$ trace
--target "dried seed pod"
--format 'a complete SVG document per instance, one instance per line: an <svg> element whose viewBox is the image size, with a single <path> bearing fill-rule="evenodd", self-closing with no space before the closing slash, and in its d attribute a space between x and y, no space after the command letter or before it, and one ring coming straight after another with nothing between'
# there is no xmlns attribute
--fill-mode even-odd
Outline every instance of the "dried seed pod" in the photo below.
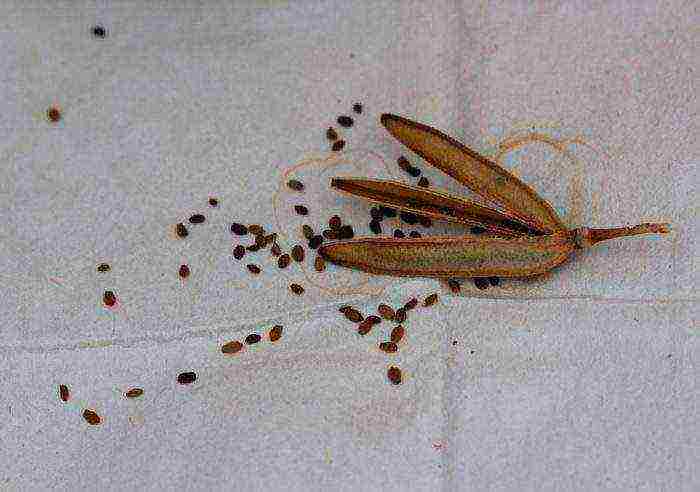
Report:
<svg viewBox="0 0 700 492"><path fill-rule="evenodd" d="M338 239L338 230L327 229L323 231L322 236L327 239L334 240L334 239Z"/></svg>
<svg viewBox="0 0 700 492"><path fill-rule="evenodd" d="M245 343L249 345L255 344L261 341L261 337L259 334L255 333L250 333L252 334L247 335L245 339Z"/></svg>
<svg viewBox="0 0 700 492"><path fill-rule="evenodd" d="M398 229L395 229L393 235L396 238L404 238L405 236L404 232Z"/></svg>
<svg viewBox="0 0 700 492"><path fill-rule="evenodd" d="M269 332L268 336L269 336L269 341L274 342L278 341L281 337L283 332L283 328L282 325L275 325Z"/></svg>
<svg viewBox="0 0 700 492"><path fill-rule="evenodd" d="M346 115L342 115L337 118L337 120L338 124L343 127L347 128L351 127L354 123L354 121L352 117Z"/></svg>
<svg viewBox="0 0 700 492"><path fill-rule="evenodd" d="M388 342L381 342L379 345L379 349L387 353L394 353L398 351L398 347L396 343L390 341Z"/></svg>
<svg viewBox="0 0 700 492"><path fill-rule="evenodd" d="M364 317L360 312L353 308L350 308L345 310L343 314L344 314L347 319L352 322L359 323L363 321Z"/></svg>
<svg viewBox="0 0 700 492"><path fill-rule="evenodd" d="M261 268L257 265L253 264L249 264L248 263L247 268L252 274L257 274L261 273Z"/></svg>
<svg viewBox="0 0 700 492"><path fill-rule="evenodd" d="M282 253L280 246L275 242L272 246L270 251L273 256L279 257Z"/></svg>
<svg viewBox="0 0 700 492"><path fill-rule="evenodd" d="M375 315L371 315L367 317L364 320L369 322L373 325L381 323L381 318Z"/></svg>
<svg viewBox="0 0 700 492"><path fill-rule="evenodd" d="M302 226L302 233L304 237L308 240L310 240L315 234L313 228L306 224L305 224L303 225Z"/></svg>
<svg viewBox="0 0 700 492"><path fill-rule="evenodd" d="M295 205L294 208L295 212L299 215L304 216L308 215L308 209L306 206L302 205Z"/></svg>
<svg viewBox="0 0 700 492"><path fill-rule="evenodd" d="M296 245L292 248L291 253L291 255L293 259L297 262L303 262L305 257L304 248L300 245Z"/></svg>
<svg viewBox="0 0 700 492"><path fill-rule="evenodd" d="M178 375L177 380L179 384L191 384L195 382L197 378L196 373L194 372L183 372Z"/></svg>
<svg viewBox="0 0 700 492"><path fill-rule="evenodd" d="M257 224L252 224L247 226L247 228L250 233L256 236L265 234L265 230L261 225Z"/></svg>
<svg viewBox="0 0 700 492"><path fill-rule="evenodd" d="M418 180L417 185L420 187L429 187L429 180L425 177L423 176Z"/></svg>
<svg viewBox="0 0 700 492"><path fill-rule="evenodd" d="M461 288L460 283L455 279L448 279L448 285L451 291L456 294L460 292Z"/></svg>
<svg viewBox="0 0 700 492"><path fill-rule="evenodd" d="M291 189L295 191L302 191L304 188L304 184L300 181L295 179L291 179L287 182L287 186Z"/></svg>
<svg viewBox="0 0 700 492"><path fill-rule="evenodd" d="M354 103L353 106L353 111L357 114L361 114L363 110L363 107L361 103Z"/></svg>
<svg viewBox="0 0 700 492"><path fill-rule="evenodd" d="M394 327L391 333L390 337L392 342L396 344L397 344L403 339L405 332L405 328L401 325L396 325L398 326Z"/></svg>
<svg viewBox="0 0 700 492"><path fill-rule="evenodd" d="M217 198L211 197L208 200L209 205L214 208L218 207L219 203Z"/></svg>
<svg viewBox="0 0 700 492"><path fill-rule="evenodd" d="M326 266L325 261L320 255L317 255L315 259L314 264L315 269L317 272L321 272L325 270Z"/></svg>
<svg viewBox="0 0 700 492"><path fill-rule="evenodd" d="M380 222L374 219L370 221L369 226L370 230L376 235L381 234L382 231Z"/></svg>
<svg viewBox="0 0 700 492"><path fill-rule="evenodd" d="M417 298L413 298L411 299L405 303L404 308L407 311L409 311L415 308L418 304L418 300Z"/></svg>
<svg viewBox="0 0 700 492"><path fill-rule="evenodd" d="M249 232L248 228L244 225L239 223L232 223L230 227L231 234L232 233L240 236L247 235Z"/></svg>
<svg viewBox="0 0 700 492"><path fill-rule="evenodd" d="M354 236L354 231L351 225L345 225L341 226L339 230L339 239L352 239Z"/></svg>
<svg viewBox="0 0 700 492"><path fill-rule="evenodd" d="M239 260L243 258L245 254L246 250L244 246L242 245L237 245L233 250L233 255L235 259Z"/></svg>
<svg viewBox="0 0 700 492"><path fill-rule="evenodd" d="M315 235L308 243L309 248L313 249L317 249L323 242L324 238L320 235Z"/></svg>
<svg viewBox="0 0 700 492"><path fill-rule="evenodd" d="M117 301L116 296L113 291L109 290L106 290L103 295L103 301L105 305L106 306L111 307L115 305Z"/></svg>
<svg viewBox="0 0 700 492"><path fill-rule="evenodd" d="M91 425L98 425L101 423L101 419L99 415L94 411L90 409L85 409L82 414L86 422Z"/></svg>
<svg viewBox="0 0 700 492"><path fill-rule="evenodd" d="M334 128L330 127L326 130L326 138L330 141L335 141L338 139L338 135L337 131Z"/></svg>
<svg viewBox="0 0 700 492"><path fill-rule="evenodd" d="M291 260L291 259L290 255L285 253L281 255L278 259L278 266L281 270L285 268L290 264Z"/></svg>
<svg viewBox="0 0 700 492"><path fill-rule="evenodd" d="M409 235L410 238L420 238L422 237L420 233L417 231L411 231Z"/></svg>
<svg viewBox="0 0 700 492"><path fill-rule="evenodd" d="M374 325L373 323L366 319L366 320L362 321L358 326L358 334L362 335L363 336L369 333Z"/></svg>
<svg viewBox="0 0 700 492"><path fill-rule="evenodd" d="M395 313L394 309L390 306L386 304L380 304L377 309L381 317L387 320L393 320L395 315Z"/></svg>
<svg viewBox="0 0 700 492"><path fill-rule="evenodd" d="M101 263L97 268L97 271L102 273L110 271L111 268L109 264L105 263Z"/></svg>
<svg viewBox="0 0 700 492"><path fill-rule="evenodd" d="M405 322L406 318L406 310L403 306L395 311L394 319L397 323L401 323Z"/></svg>
<svg viewBox="0 0 700 492"><path fill-rule="evenodd" d="M425 298L424 302L424 306L427 307L434 305L438 300L438 295L437 293L433 293Z"/></svg>
<svg viewBox="0 0 700 492"><path fill-rule="evenodd" d="M341 228L342 222L341 218L337 215L333 215L329 220L328 224L331 229L335 231Z"/></svg>
<svg viewBox="0 0 700 492"><path fill-rule="evenodd" d="M193 224L200 224L206 221L205 216L202 214L194 214L189 218L189 222Z"/></svg>
<svg viewBox="0 0 700 492"><path fill-rule="evenodd" d="M498 277L488 277L489 283L493 286L498 286L500 283L500 278Z"/></svg>
<svg viewBox="0 0 700 492"><path fill-rule="evenodd" d="M180 266L178 274L183 279L187 278L190 274L190 270L188 266L189 265L184 264Z"/></svg>
<svg viewBox="0 0 700 492"><path fill-rule="evenodd" d="M292 292L296 295L301 295L305 292L302 286L298 284L294 283L291 283L289 287Z"/></svg>
<svg viewBox="0 0 700 492"><path fill-rule="evenodd" d="M221 348L221 352L225 354L234 354L239 352L243 349L243 345L239 340L235 340L225 343Z"/></svg>
<svg viewBox="0 0 700 492"><path fill-rule="evenodd" d="M67 385L63 384L59 386L59 395L60 399L64 402L67 402L70 398L70 393L69 389Z"/></svg>
<svg viewBox="0 0 700 492"><path fill-rule="evenodd" d="M143 395L144 394L144 390L140 388L132 388L130 389L123 394L127 398L137 398Z"/></svg>
<svg viewBox="0 0 700 492"><path fill-rule="evenodd" d="M335 152L341 151L344 147L345 145L345 141L343 140L336 140L332 145L331 150Z"/></svg>
<svg viewBox="0 0 700 492"><path fill-rule="evenodd" d="M399 385L402 381L402 375L401 371L398 367L394 366L390 366L387 372L387 376L390 382L395 385Z"/></svg>
<svg viewBox="0 0 700 492"><path fill-rule="evenodd" d="M183 238L188 236L188 231L186 227L183 223L178 223L176 226L176 233L178 237Z"/></svg>
<svg viewBox="0 0 700 492"><path fill-rule="evenodd" d="M484 277L474 277L473 280L474 285L480 290L484 290L488 288L489 284L488 278Z"/></svg>

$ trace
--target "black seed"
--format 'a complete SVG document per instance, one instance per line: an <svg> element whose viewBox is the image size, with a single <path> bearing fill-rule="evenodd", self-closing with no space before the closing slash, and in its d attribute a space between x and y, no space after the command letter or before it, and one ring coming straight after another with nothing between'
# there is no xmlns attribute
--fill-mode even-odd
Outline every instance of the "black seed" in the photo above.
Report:
<svg viewBox="0 0 700 492"><path fill-rule="evenodd" d="M245 225L238 223L232 223L231 228L230 226L231 233L241 236L246 235L249 233L248 229Z"/></svg>
<svg viewBox="0 0 700 492"><path fill-rule="evenodd" d="M351 225L343 225L339 230L339 238L342 239L352 239L354 236L354 231Z"/></svg>
<svg viewBox="0 0 700 492"><path fill-rule="evenodd" d="M488 288L489 284L489 282L487 278L483 277L475 277L474 279L473 277L473 282L476 287L481 290L484 290Z"/></svg>
<svg viewBox="0 0 700 492"><path fill-rule="evenodd" d="M335 231L336 230L340 229L342 222L341 218L337 215L335 215L330 218L328 223L330 228Z"/></svg>
<svg viewBox="0 0 700 492"><path fill-rule="evenodd" d="M421 234L417 231L411 231L409 235L412 238L421 238Z"/></svg>
<svg viewBox="0 0 700 492"><path fill-rule="evenodd" d="M237 245L233 250L233 255L235 259L239 260L243 258L245 254L246 248L242 245Z"/></svg>
<svg viewBox="0 0 700 492"><path fill-rule="evenodd" d="M254 264L249 264L248 263L247 268L252 274L259 274L261 271L260 267Z"/></svg>
<svg viewBox="0 0 700 492"><path fill-rule="evenodd" d="M402 375L401 371L398 367L394 366L392 366L388 369L387 374L387 376L390 382L395 385L399 385L402 381Z"/></svg>
<svg viewBox="0 0 700 492"><path fill-rule="evenodd" d="M404 232L398 229L395 229L393 235L396 238L404 238L405 236Z"/></svg>
<svg viewBox="0 0 700 492"><path fill-rule="evenodd" d="M287 254L283 254L279 257L278 262L278 266L281 270L285 268L289 265L291 261L291 257Z"/></svg>
<svg viewBox="0 0 700 492"><path fill-rule="evenodd" d="M432 227L432 221L429 217L423 216L419 216L419 222L423 227L428 228Z"/></svg>
<svg viewBox="0 0 700 492"><path fill-rule="evenodd" d="M429 187L429 182L427 178L425 177L421 177L418 181L417 185L420 187Z"/></svg>
<svg viewBox="0 0 700 492"><path fill-rule="evenodd" d="M194 214L189 218L189 222L193 224L199 224L205 222L205 216L201 214Z"/></svg>
<svg viewBox="0 0 700 492"><path fill-rule="evenodd" d="M259 334L254 333L247 335L244 341L245 341L245 343L250 345L253 344L257 343L261 340L261 336Z"/></svg>
<svg viewBox="0 0 700 492"><path fill-rule="evenodd" d="M184 264L180 266L179 271L179 276L184 279L185 278L187 278L190 274L190 270L188 266L189 265Z"/></svg>
<svg viewBox="0 0 700 492"><path fill-rule="evenodd" d="M312 249L316 249L322 244L324 239L323 236L319 235L315 235L310 241L309 239L308 247Z"/></svg>
<svg viewBox="0 0 700 492"><path fill-rule="evenodd" d="M418 223L418 219L417 215L410 212L405 212L405 211L400 213L400 217L402 221L410 225L414 225Z"/></svg>
<svg viewBox="0 0 700 492"><path fill-rule="evenodd" d="M493 286L498 286L500 283L500 278L498 277L488 277L489 283Z"/></svg>
<svg viewBox="0 0 700 492"><path fill-rule="evenodd" d="M59 108L55 106L51 106L47 111L47 117L51 122L55 123L60 121L62 116Z"/></svg>
<svg viewBox="0 0 700 492"><path fill-rule="evenodd" d="M177 380L179 384L191 384L195 382L197 378L196 374L193 372L183 372L178 375Z"/></svg>
<svg viewBox="0 0 700 492"><path fill-rule="evenodd" d="M102 264L98 265L97 270L99 272L106 272L110 271L111 268L109 264L105 263L100 263Z"/></svg>
<svg viewBox="0 0 700 492"><path fill-rule="evenodd" d="M383 219L383 214L380 208L376 207L372 207L374 208L371 208L370 213L371 217L375 220L380 221Z"/></svg>
<svg viewBox="0 0 700 492"><path fill-rule="evenodd" d="M393 218L397 216L397 213L395 209L389 207L383 206L380 207L381 210L383 215L388 218Z"/></svg>
<svg viewBox="0 0 700 492"><path fill-rule="evenodd" d="M185 225L179 222L176 226L176 233L178 237L183 238L188 236L188 231Z"/></svg>
<svg viewBox="0 0 700 492"><path fill-rule="evenodd" d="M294 283L289 285L290 289L294 294L298 295L302 295L304 292L304 290L302 286L298 284Z"/></svg>
<svg viewBox="0 0 700 492"><path fill-rule="evenodd" d="M448 281L448 285L451 291L456 294L460 292L461 289L460 284L456 279L449 279Z"/></svg>
<svg viewBox="0 0 700 492"><path fill-rule="evenodd" d="M361 114L363 110L363 107L361 103L354 103L353 106L353 111L357 114Z"/></svg>
<svg viewBox="0 0 700 492"><path fill-rule="evenodd" d="M99 38L105 38L107 34L106 30L103 26L99 25L95 25L92 29L92 33L94 37Z"/></svg>
<svg viewBox="0 0 700 492"><path fill-rule="evenodd" d="M381 234L382 231L380 222L375 219L374 219L370 221L369 226L371 231L376 235Z"/></svg>
<svg viewBox="0 0 700 492"><path fill-rule="evenodd" d="M393 353L397 352L398 348L397 344L394 342L388 341L390 342L381 342L379 345L379 349L387 353Z"/></svg>
<svg viewBox="0 0 700 492"><path fill-rule="evenodd" d="M346 115L342 115L337 118L337 121L340 126L347 128L351 127L354 123L354 121L352 117Z"/></svg>
<svg viewBox="0 0 700 492"><path fill-rule="evenodd" d="M330 127L329 127L326 132L326 138L330 141L336 141L338 138L338 134L334 128Z"/></svg>
<svg viewBox="0 0 700 492"><path fill-rule="evenodd" d="M470 228L470 232L473 234L481 234L487 231L486 230L486 229L482 227L478 226L474 226Z"/></svg>
<svg viewBox="0 0 700 492"><path fill-rule="evenodd" d="M345 144L345 141L343 140L338 140L334 142L331 148L331 150L336 152L340 151L344 148Z"/></svg>
<svg viewBox="0 0 700 492"><path fill-rule="evenodd" d="M300 245L296 245L292 248L291 253L291 255L293 259L297 262L303 262L304 260L304 256L305 256L303 247Z"/></svg>
<svg viewBox="0 0 700 492"><path fill-rule="evenodd" d="M304 224L303 226L302 224L302 232L304 237L308 240L310 240L315 234L313 228L308 225Z"/></svg>
<svg viewBox="0 0 700 492"><path fill-rule="evenodd" d="M295 212L299 215L305 216L308 215L308 209L306 206L300 205L295 205L294 208Z"/></svg>
<svg viewBox="0 0 700 492"><path fill-rule="evenodd" d="M291 189L295 191L302 191L304 188L304 184L300 181L295 179L291 179L287 182L287 186Z"/></svg>
<svg viewBox="0 0 700 492"><path fill-rule="evenodd" d="M211 197L213 198L209 198L208 202L210 206L215 208L218 207L219 203L217 198Z"/></svg>

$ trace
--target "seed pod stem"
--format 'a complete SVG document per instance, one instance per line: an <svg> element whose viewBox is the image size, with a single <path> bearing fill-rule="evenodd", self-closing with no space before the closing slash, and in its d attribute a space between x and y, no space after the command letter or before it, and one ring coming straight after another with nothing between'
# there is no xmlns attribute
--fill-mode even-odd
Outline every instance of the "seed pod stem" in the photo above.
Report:
<svg viewBox="0 0 700 492"><path fill-rule="evenodd" d="M606 228L592 228L582 227L573 231L576 243L578 247L583 248L592 246L599 242L621 237L648 234L664 234L670 232L670 224L666 223L643 223L638 225L630 227Z"/></svg>

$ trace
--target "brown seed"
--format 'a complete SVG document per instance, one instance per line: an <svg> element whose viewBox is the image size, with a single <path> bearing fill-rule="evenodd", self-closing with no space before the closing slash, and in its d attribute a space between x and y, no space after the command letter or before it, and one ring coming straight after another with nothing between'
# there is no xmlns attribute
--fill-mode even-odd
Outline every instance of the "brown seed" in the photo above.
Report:
<svg viewBox="0 0 700 492"><path fill-rule="evenodd" d="M281 270L285 268L290 264L291 260L290 255L285 253L281 255L278 259L278 266Z"/></svg>
<svg viewBox="0 0 700 492"><path fill-rule="evenodd" d="M347 305L343 306L341 306L338 311L344 314L346 313L346 311L353 309L351 306Z"/></svg>
<svg viewBox="0 0 700 492"><path fill-rule="evenodd" d="M349 116L345 115L342 115L337 118L337 121L340 126L348 128L352 126L354 122L353 118Z"/></svg>
<svg viewBox="0 0 700 492"><path fill-rule="evenodd" d="M191 384L195 382L197 378L196 373L192 372L183 372L178 375L177 380L179 384Z"/></svg>
<svg viewBox="0 0 700 492"><path fill-rule="evenodd" d="M289 285L289 287L292 292L297 295L302 295L304 292L304 290L302 286L298 284L294 283Z"/></svg>
<svg viewBox="0 0 700 492"><path fill-rule="evenodd" d="M306 206L302 205L295 205L294 208L295 212L299 215L305 216L308 215L308 209Z"/></svg>
<svg viewBox="0 0 700 492"><path fill-rule="evenodd" d="M61 113L60 109L56 106L51 106L47 111L47 117L51 122L55 123L60 121L61 119Z"/></svg>
<svg viewBox="0 0 700 492"><path fill-rule="evenodd" d="M251 345L251 344L255 344L261 341L261 337L258 333L252 333L245 337L245 343Z"/></svg>
<svg viewBox="0 0 700 492"><path fill-rule="evenodd" d="M391 342L381 342L379 345L379 349L387 353L394 353L398 351L398 347L396 343L389 341Z"/></svg>
<svg viewBox="0 0 700 492"><path fill-rule="evenodd" d="M279 257L282 253L280 246L275 242L272 246L270 251L273 256Z"/></svg>
<svg viewBox="0 0 700 492"><path fill-rule="evenodd" d="M364 317L360 312L353 308L346 309L343 313L347 319L352 322L359 323L363 321Z"/></svg>
<svg viewBox="0 0 700 492"><path fill-rule="evenodd" d="M387 320L393 320L395 315L395 311L394 310L391 306L384 304L380 304L378 307L378 312L382 318L386 319Z"/></svg>
<svg viewBox="0 0 700 492"><path fill-rule="evenodd" d="M240 236L247 235L249 231L247 227L245 225L238 223L232 223L230 227L230 229L232 233Z"/></svg>
<svg viewBox="0 0 700 492"><path fill-rule="evenodd" d="M144 394L144 390L140 388L132 388L123 394L127 398L136 398L141 396Z"/></svg>
<svg viewBox="0 0 700 492"><path fill-rule="evenodd" d="M359 324L358 329L358 334L359 334L363 336L369 333L374 325L372 322L367 319L365 320Z"/></svg>
<svg viewBox="0 0 700 492"><path fill-rule="evenodd" d="M261 225L257 224L252 224L247 227L248 231L252 234L258 236L256 235L261 235L265 234L265 230Z"/></svg>
<svg viewBox="0 0 700 492"><path fill-rule="evenodd" d="M338 239L338 232L339 231L330 229L325 229L322 234L324 238L332 240L337 239Z"/></svg>
<svg viewBox="0 0 700 492"><path fill-rule="evenodd" d="M461 288L460 283L455 279L449 279L448 281L448 285L451 291L456 294L460 292Z"/></svg>
<svg viewBox="0 0 700 492"><path fill-rule="evenodd" d="M276 325L270 330L268 335L271 342L275 342L279 340L281 337L283 332L283 328L282 325Z"/></svg>
<svg viewBox="0 0 700 492"><path fill-rule="evenodd" d="M295 179L291 179L287 182L287 186L291 189L295 191L302 191L304 188L304 184L300 181Z"/></svg>
<svg viewBox="0 0 700 492"><path fill-rule="evenodd" d="M178 237L183 238L188 236L188 231L186 227L183 223L178 223L176 226L176 233Z"/></svg>
<svg viewBox="0 0 700 492"><path fill-rule="evenodd" d="M261 268L258 266L254 264L249 264L248 263L247 268L252 274L258 274L261 272Z"/></svg>
<svg viewBox="0 0 700 492"><path fill-rule="evenodd" d="M302 225L302 233L304 237L308 240L310 240L315 234L315 233L312 227L306 224Z"/></svg>
<svg viewBox="0 0 700 492"><path fill-rule="evenodd" d="M332 151L336 152L340 151L344 148L345 144L345 141L343 140L338 140L334 142L331 148Z"/></svg>
<svg viewBox="0 0 700 492"><path fill-rule="evenodd" d="M398 323L403 323L406 319L406 311L405 307L401 307L395 311L394 321Z"/></svg>
<svg viewBox="0 0 700 492"><path fill-rule="evenodd" d="M405 330L402 325L398 325L392 330L390 338L393 343L398 343L403 339L405 332Z"/></svg>
<svg viewBox="0 0 700 492"><path fill-rule="evenodd" d="M437 293L433 293L425 298L424 302L424 306L427 307L434 305L438 300L438 295Z"/></svg>
<svg viewBox="0 0 700 492"><path fill-rule="evenodd" d="M315 269L317 272L321 272L325 270L326 266L325 261L322 256L318 255L317 255L315 259L314 264Z"/></svg>
<svg viewBox="0 0 700 492"><path fill-rule="evenodd" d="M239 352L243 349L243 345L239 340L235 340L225 343L221 348L221 352L225 354L234 354Z"/></svg>
<svg viewBox="0 0 700 492"><path fill-rule="evenodd" d="M401 383L402 381L402 375L401 371L398 367L394 366L390 366L387 372L387 376L389 380L392 384L397 385Z"/></svg>
<svg viewBox="0 0 700 492"><path fill-rule="evenodd" d="M429 180L425 177L423 176L418 180L417 185L420 187L429 187Z"/></svg>
<svg viewBox="0 0 700 492"><path fill-rule="evenodd" d="M373 325L375 325L381 323L381 318L375 315L369 315L365 320L369 322Z"/></svg>
<svg viewBox="0 0 700 492"><path fill-rule="evenodd" d="M300 245L296 245L292 248L291 253L291 255L293 259L297 262L303 262L305 257L304 248Z"/></svg>
<svg viewBox="0 0 700 492"><path fill-rule="evenodd" d="M105 290L103 297L103 301L106 306L111 307L115 305L117 301L116 296L113 291L107 290L106 292Z"/></svg>
<svg viewBox="0 0 700 492"><path fill-rule="evenodd" d="M205 222L205 216L201 214L194 214L189 218L189 222L193 224L199 224Z"/></svg>
<svg viewBox="0 0 700 492"><path fill-rule="evenodd" d="M361 114L363 110L363 107L361 103L354 103L353 106L353 111L357 114Z"/></svg>
<svg viewBox="0 0 700 492"><path fill-rule="evenodd" d="M309 248L313 249L317 249L323 242L324 238L320 235L315 235L308 243Z"/></svg>
<svg viewBox="0 0 700 492"><path fill-rule="evenodd" d="M63 402L67 402L70 398L70 392L68 386L63 384L59 386L59 396L60 398Z"/></svg>
<svg viewBox="0 0 700 492"><path fill-rule="evenodd" d="M260 249L260 245L256 243L255 244L247 246L246 248L248 251L255 252L259 250Z"/></svg>
<svg viewBox="0 0 700 492"><path fill-rule="evenodd" d="M326 132L326 138L330 141L336 141L338 138L338 134L334 128L330 127L329 127Z"/></svg>
<svg viewBox="0 0 700 492"><path fill-rule="evenodd" d="M91 425L98 425L101 423L101 419L99 415L94 411L89 409L85 409L82 414L87 423Z"/></svg>
<svg viewBox="0 0 700 492"><path fill-rule="evenodd" d="M418 302L418 300L417 298L413 298L411 299L405 303L404 308L407 311L409 311L413 309L417 306Z"/></svg>
<svg viewBox="0 0 700 492"><path fill-rule="evenodd" d="M237 245L233 250L233 255L235 259L239 260L243 258L245 254L246 250L244 246L242 245Z"/></svg>
<svg viewBox="0 0 700 492"><path fill-rule="evenodd" d="M270 244L275 242L277 237L277 233L271 233L273 234L266 235L256 236L256 242L260 242L260 247L262 248L266 247ZM262 238L259 241L258 240L258 238Z"/></svg>
<svg viewBox="0 0 700 492"><path fill-rule="evenodd" d="M210 197L208 201L209 205L214 208L218 207L219 203L217 198L211 197Z"/></svg>
<svg viewBox="0 0 700 492"><path fill-rule="evenodd" d="M99 272L106 272L110 271L111 268L109 264L105 263L100 263L102 264L98 265L97 270Z"/></svg>
<svg viewBox="0 0 700 492"><path fill-rule="evenodd" d="M336 230L340 229L342 222L341 218L337 215L333 215L329 220L328 224L331 229L335 231Z"/></svg>
<svg viewBox="0 0 700 492"><path fill-rule="evenodd" d="M190 274L190 270L188 266L189 265L184 264L180 266L179 271L179 276L184 279L188 277Z"/></svg>

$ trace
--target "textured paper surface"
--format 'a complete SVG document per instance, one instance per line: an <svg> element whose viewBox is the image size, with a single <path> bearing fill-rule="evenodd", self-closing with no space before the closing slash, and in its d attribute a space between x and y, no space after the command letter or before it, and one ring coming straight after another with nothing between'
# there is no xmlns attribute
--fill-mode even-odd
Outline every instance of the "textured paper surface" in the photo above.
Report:
<svg viewBox="0 0 700 492"><path fill-rule="evenodd" d="M10 490L200 490L601 490L693 490L698 488L697 364L698 356L696 246L697 212L699 11L695 2L265 2L190 4L126 2L113 6L5 2L0 11L1 70L0 277L3 283L0 313L3 409L0 488ZM673 223L672 235L612 241L582 253L547 277L480 291L467 282L460 297L450 296L438 282L370 277L332 267L318 275L309 260L279 273L268 253L253 256L264 272L256 278L231 257L231 221L256 222L279 232L284 247L302 241L292 207L300 199L310 208L309 224L320 225L336 211L366 234L369 204L330 192L326 183L334 175L408 179L393 163L405 153L435 185L462 194L466 190L407 152L377 123L381 112L397 113L435 126L514 171L554 205L569 226L613 226L660 220ZM421 310L407 322L408 339L396 357L408 377L399 388L384 380L389 358L373 348L390 326L362 339L336 309L348 301L365 311L435 291L442 293L438 307ZM279 323L286 327L280 344L262 343L234 360L221 357L220 344ZM341 130L348 147L337 156L329 153L324 130L358 100L366 107L351 130ZM192 226L187 241L175 240L172 226L197 211L207 214L206 224ZM282 184L292 175L308 184L301 198L289 193ZM97 409L104 423L90 428L79 415L85 407ZM105 310L100 301L105 288L117 292L119 307ZM189 388L174 380L183 370L196 370L199 380ZM44 114L52 103L62 107L63 121L51 125ZM133 385L146 389L140 401L126 401L120 394ZM57 386L69 383L74 397L67 405L57 398ZM108 28L107 39L93 39L89 29L97 22ZM187 262L193 273L186 283L177 278L178 265ZM306 286L302 298L288 293L290 281ZM460 228L439 226L421 233L458 233ZM94 268L104 260L112 265L111 273L99 276ZM219 209L207 208L209 195L220 199Z"/></svg>

